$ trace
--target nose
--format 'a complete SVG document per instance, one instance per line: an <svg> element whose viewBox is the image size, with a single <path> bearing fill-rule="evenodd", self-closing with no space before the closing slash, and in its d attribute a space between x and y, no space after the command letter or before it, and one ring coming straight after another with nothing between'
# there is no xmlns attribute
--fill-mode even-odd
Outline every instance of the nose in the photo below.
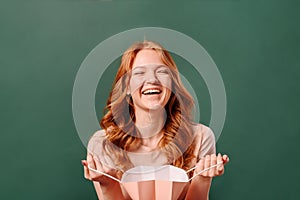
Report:
<svg viewBox="0 0 300 200"><path fill-rule="evenodd" d="M153 84L154 83L158 83L159 82L155 73L156 72L151 71L149 72L147 72L145 78L145 82L148 83L152 83Z"/></svg>

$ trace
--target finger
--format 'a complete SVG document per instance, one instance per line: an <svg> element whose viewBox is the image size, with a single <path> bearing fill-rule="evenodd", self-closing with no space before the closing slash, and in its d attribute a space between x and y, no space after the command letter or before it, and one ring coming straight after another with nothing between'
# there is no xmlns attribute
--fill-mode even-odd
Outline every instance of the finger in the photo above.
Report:
<svg viewBox="0 0 300 200"><path fill-rule="evenodd" d="M115 176L115 175L117 171L117 170L108 166L104 164L102 164L102 170L107 173L111 175Z"/></svg>
<svg viewBox="0 0 300 200"><path fill-rule="evenodd" d="M196 167L195 173L197 173L203 170L204 168L204 158L201 158L197 164L197 169Z"/></svg>
<svg viewBox="0 0 300 200"><path fill-rule="evenodd" d="M222 156L219 152L217 158L217 163L220 164L218 163L223 163ZM222 164L218 165L218 166L217 169L219 173L223 170L223 164Z"/></svg>
<svg viewBox="0 0 300 200"><path fill-rule="evenodd" d="M90 177L88 168L85 166L84 167L84 178L89 179L90 181Z"/></svg>
<svg viewBox="0 0 300 200"><path fill-rule="evenodd" d="M96 156L94 156L91 154L89 154L87 158L88 166L88 167L96 170L103 171L101 169L97 169L96 162L95 160ZM92 170L89 169L89 172L90 180L96 181L98 178L102 176L103 175L100 175L96 172ZM99 168L99 164L98 162L98 166Z"/></svg>
<svg viewBox="0 0 300 200"><path fill-rule="evenodd" d="M101 163L96 156L92 158L94 158L95 167L96 165L96 170L101 171L103 171L103 167Z"/></svg>
<svg viewBox="0 0 300 200"><path fill-rule="evenodd" d="M209 166L210 168L210 155L206 155L205 158L204 167L206 170ZM208 176L208 171L205 171L205 173L204 171L202 175L204 176Z"/></svg>
<svg viewBox="0 0 300 200"><path fill-rule="evenodd" d="M223 155L222 159L224 164L228 163L229 162L229 158L226 154L224 155Z"/></svg>
<svg viewBox="0 0 300 200"><path fill-rule="evenodd" d="M85 160L81 160L82 165L87 166L87 161Z"/></svg>
<svg viewBox="0 0 300 200"><path fill-rule="evenodd" d="M96 168L93 157L91 154L89 154L87 155L87 159L88 167L89 167L93 169L97 169Z"/></svg>
<svg viewBox="0 0 300 200"><path fill-rule="evenodd" d="M199 171L202 171L204 169L204 165L205 159L203 156L203 159L202 157L198 163L200 164L198 164L199 168L198 167Z"/></svg>
<svg viewBox="0 0 300 200"><path fill-rule="evenodd" d="M209 176L211 177L215 177L213 176L218 175L218 169L217 171L216 167L214 167L209 170ZM210 162L211 160L210 166L213 166L217 164L217 158L215 154L212 154L210 158L211 158Z"/></svg>
<svg viewBox="0 0 300 200"><path fill-rule="evenodd" d="M88 171L87 165L88 165L86 160L81 160L81 162L84 168L84 178L89 179L90 181L89 169Z"/></svg>

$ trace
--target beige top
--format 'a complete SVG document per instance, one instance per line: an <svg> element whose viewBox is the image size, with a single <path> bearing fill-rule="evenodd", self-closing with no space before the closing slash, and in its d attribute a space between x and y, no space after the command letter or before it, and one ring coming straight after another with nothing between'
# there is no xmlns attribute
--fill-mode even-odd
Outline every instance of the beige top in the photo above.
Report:
<svg viewBox="0 0 300 200"><path fill-rule="evenodd" d="M214 134L210 128L202 124L197 124L199 125L194 126L196 147L194 153L197 157L197 160L202 157L209 154L216 154L215 143L215 139ZM117 167L114 163L112 158L103 151L103 140L105 140L105 134L104 130L99 130L92 136L88 144L88 152L98 159L103 164L111 168L117 169L123 171L125 171ZM139 153L127 152L128 157L134 166L144 165L151 166L156 166L169 164L171 163L167 163L167 159L165 155L158 150L157 151L153 151L145 153Z"/></svg>

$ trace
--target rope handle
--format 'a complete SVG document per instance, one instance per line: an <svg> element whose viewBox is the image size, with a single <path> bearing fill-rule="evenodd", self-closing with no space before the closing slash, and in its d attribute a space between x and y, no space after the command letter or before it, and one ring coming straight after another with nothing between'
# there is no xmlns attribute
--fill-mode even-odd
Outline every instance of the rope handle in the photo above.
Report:
<svg viewBox="0 0 300 200"><path fill-rule="evenodd" d="M204 169L201 171L197 173L188 180L188 181L192 180L192 179L206 171L210 170L210 169L214 168L223 164L223 162L220 162L216 164ZM118 179L110 175L100 171L94 169L88 166L88 169L94 172L99 173L118 182L120 183L122 182ZM196 166L186 171L186 173L188 173L193 170L197 168L199 166Z"/></svg>
<svg viewBox="0 0 300 200"><path fill-rule="evenodd" d="M220 162L216 164L204 169L201 171L197 173L188 180L190 181L191 180L197 176L203 173L204 172L205 172L211 169L221 165L224 163L222 162ZM192 168L187 171L186 173L188 173L193 170L197 168L199 166L196 166Z"/></svg>
<svg viewBox="0 0 300 200"><path fill-rule="evenodd" d="M120 183L122 182L118 179L110 175L100 171L94 169L88 166L88 169L94 172L99 173L103 175L116 181Z"/></svg>

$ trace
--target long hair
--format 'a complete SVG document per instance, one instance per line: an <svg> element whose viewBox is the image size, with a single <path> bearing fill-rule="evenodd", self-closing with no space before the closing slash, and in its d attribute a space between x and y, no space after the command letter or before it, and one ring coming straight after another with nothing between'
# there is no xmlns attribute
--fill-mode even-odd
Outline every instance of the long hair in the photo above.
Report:
<svg viewBox="0 0 300 200"><path fill-rule="evenodd" d="M158 145L161 150L167 157L169 163L175 166L186 170L191 167L191 162L195 157L194 153L195 145L193 142L194 136L192 128L193 120L192 111L194 107L194 103L193 99L181 82L179 73L176 65L169 52L160 45L151 41L144 41L133 44L126 50L122 57L120 66L116 74L110 94L105 109L105 114L100 123L102 128L106 131L106 135L107 141L104 143L106 151L108 151L109 155L114 155L114 160L117 165L126 170L132 166L126 153L130 149L137 149L141 144L141 139L140 134L134 124L135 120L134 106L131 98L126 95L129 85L130 77L130 73L134 61L138 52L144 49L150 49L156 51L164 64L170 68L172 83L172 93L165 107L166 113L166 120L163 129L163 136Z"/></svg>

